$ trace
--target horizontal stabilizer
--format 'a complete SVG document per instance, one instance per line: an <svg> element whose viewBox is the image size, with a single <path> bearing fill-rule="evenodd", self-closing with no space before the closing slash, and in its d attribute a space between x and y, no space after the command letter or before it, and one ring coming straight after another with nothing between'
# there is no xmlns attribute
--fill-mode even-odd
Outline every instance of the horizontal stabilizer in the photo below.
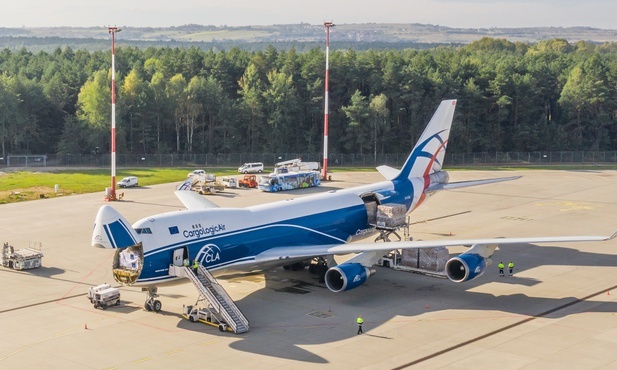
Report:
<svg viewBox="0 0 617 370"><path fill-rule="evenodd" d="M196 193L192 191L182 190L178 190L174 192L174 193L185 206L188 210L202 210L208 208L218 208L219 206L213 202L207 199L203 196Z"/></svg>
<svg viewBox="0 0 617 370"><path fill-rule="evenodd" d="M399 175L400 170L384 165L376 167L376 168L387 180L391 180L395 178Z"/></svg>
<svg viewBox="0 0 617 370"><path fill-rule="evenodd" d="M491 179L477 180L457 182L444 184L436 184L432 185L427 188L426 192L431 192L443 190L449 190L461 188L481 185L499 182L515 180L520 178L523 176L514 176L510 177Z"/></svg>

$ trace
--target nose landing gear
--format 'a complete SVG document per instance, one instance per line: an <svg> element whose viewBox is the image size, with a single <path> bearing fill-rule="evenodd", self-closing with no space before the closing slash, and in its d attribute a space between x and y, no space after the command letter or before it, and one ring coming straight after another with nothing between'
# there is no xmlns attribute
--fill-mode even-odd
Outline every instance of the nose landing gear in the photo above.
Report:
<svg viewBox="0 0 617 370"><path fill-rule="evenodd" d="M144 307L147 311L151 311L158 312L162 309L162 304L159 300L155 299L159 297L157 293L158 288L156 287L149 287L147 288L142 288L143 291L146 291L147 297L146 301L145 302Z"/></svg>

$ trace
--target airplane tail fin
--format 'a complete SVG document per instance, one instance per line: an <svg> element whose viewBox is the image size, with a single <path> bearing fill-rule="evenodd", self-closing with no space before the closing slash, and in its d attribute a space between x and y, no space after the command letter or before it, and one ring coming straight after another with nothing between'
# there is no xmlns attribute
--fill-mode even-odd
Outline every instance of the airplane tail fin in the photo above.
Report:
<svg viewBox="0 0 617 370"><path fill-rule="evenodd" d="M189 177L191 178L187 178L178 188L177 191L190 191L195 180L193 177Z"/></svg>
<svg viewBox="0 0 617 370"><path fill-rule="evenodd" d="M123 216L110 206L104 205L99 210L96 217L91 241L91 245L99 248L118 249L136 245L142 241L137 233Z"/></svg>
<svg viewBox="0 0 617 370"><path fill-rule="evenodd" d="M420 177L424 177L441 170L452 123L457 100L443 100L437 109L398 175L394 180L410 179Z"/></svg>

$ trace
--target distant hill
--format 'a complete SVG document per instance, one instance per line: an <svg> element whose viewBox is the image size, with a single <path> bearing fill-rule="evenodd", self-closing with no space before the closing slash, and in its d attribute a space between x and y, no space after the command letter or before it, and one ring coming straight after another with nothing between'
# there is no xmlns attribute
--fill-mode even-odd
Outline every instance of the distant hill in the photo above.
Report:
<svg viewBox="0 0 617 370"><path fill-rule="evenodd" d="M488 28L469 29L420 24L340 24L331 29L331 41L335 47L360 49L375 48L403 48L407 47L420 48L443 44L467 44L483 37L504 38L510 41L535 42L548 39L561 38L573 42L582 40L601 43L617 41L617 30L598 29L587 27ZM201 48L229 48L235 46L251 49L260 49L270 44L299 49L312 48L325 43L324 25L301 24L231 27L205 26L192 24L176 27L158 28L121 26L122 31L116 35L119 45L129 45L143 48L151 46L195 46ZM50 51L58 47L69 46L76 49L101 50L109 48L109 35L106 27L90 27L84 28L72 27L36 28L0 28L0 47L15 50L23 48Z"/></svg>

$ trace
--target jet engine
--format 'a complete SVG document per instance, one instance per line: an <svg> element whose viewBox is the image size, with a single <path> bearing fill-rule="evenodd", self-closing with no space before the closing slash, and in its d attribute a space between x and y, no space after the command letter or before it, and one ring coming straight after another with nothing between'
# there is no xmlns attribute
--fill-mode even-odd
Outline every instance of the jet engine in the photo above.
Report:
<svg viewBox="0 0 617 370"><path fill-rule="evenodd" d="M469 281L482 275L486 270L488 260L477 254L462 253L461 255L454 257L447 261L445 267L446 275L451 281L459 283Z"/></svg>
<svg viewBox="0 0 617 370"><path fill-rule="evenodd" d="M338 292L345 291L355 288L361 285L366 281L368 277L372 275L375 272L359 263L345 263L328 269L325 275L325 281L326 285L330 291L338 293Z"/></svg>

